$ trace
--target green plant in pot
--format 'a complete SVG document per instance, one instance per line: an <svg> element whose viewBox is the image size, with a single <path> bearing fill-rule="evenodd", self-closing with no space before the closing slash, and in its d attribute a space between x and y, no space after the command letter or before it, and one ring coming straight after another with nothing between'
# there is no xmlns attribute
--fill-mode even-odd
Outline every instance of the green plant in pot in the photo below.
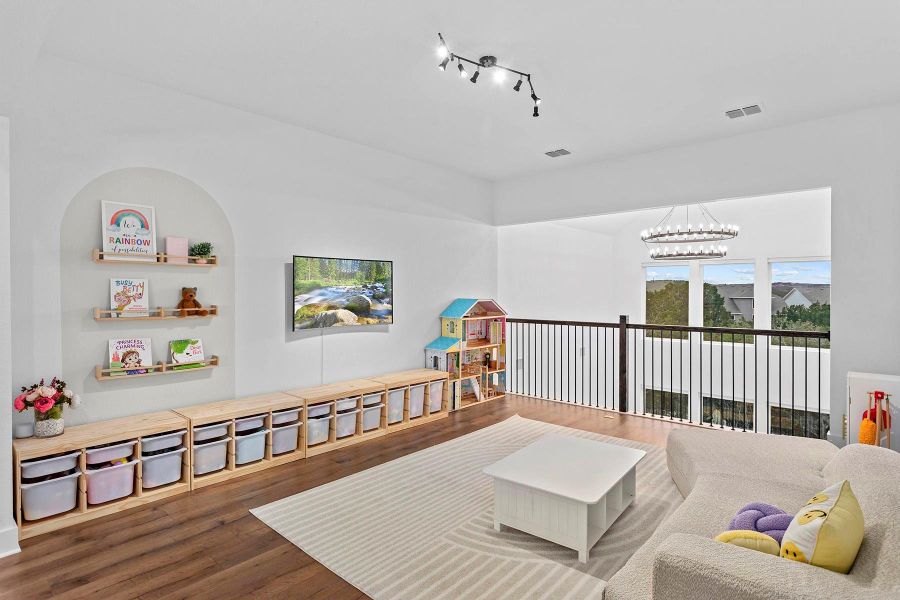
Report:
<svg viewBox="0 0 900 600"><path fill-rule="evenodd" d="M196 242L189 247L189 256L194 258L193 262L196 264L206 264L212 255L213 249L213 245L209 242Z"/></svg>
<svg viewBox="0 0 900 600"><path fill-rule="evenodd" d="M40 382L27 387L23 386L19 395L14 398L14 407L18 412L22 412L30 408L34 410L34 437L53 437L64 433L64 426L63 411L66 404L76 409L81 403L81 398L66 386L65 382L54 377L47 386L43 378Z"/></svg>

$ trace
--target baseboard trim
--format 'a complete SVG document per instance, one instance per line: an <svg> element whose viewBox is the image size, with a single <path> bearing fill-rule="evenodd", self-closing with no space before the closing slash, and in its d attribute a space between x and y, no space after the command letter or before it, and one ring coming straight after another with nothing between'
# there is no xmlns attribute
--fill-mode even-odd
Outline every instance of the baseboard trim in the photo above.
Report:
<svg viewBox="0 0 900 600"><path fill-rule="evenodd" d="M1 530L0 531L0 558L18 553L20 549L18 542L18 528L14 525Z"/></svg>

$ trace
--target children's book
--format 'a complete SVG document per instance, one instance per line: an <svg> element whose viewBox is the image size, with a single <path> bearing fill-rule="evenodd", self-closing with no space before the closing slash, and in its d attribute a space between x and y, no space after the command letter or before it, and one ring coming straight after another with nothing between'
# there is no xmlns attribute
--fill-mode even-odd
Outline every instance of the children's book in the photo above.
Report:
<svg viewBox="0 0 900 600"><path fill-rule="evenodd" d="M116 278L110 280L110 308L115 311L114 316L125 317L149 316L149 296L147 279L136 279Z"/></svg>
<svg viewBox="0 0 900 600"><path fill-rule="evenodd" d="M199 339L170 340L170 362L175 364L173 370L179 370L202 367L205 366L205 359L202 341Z"/></svg>
<svg viewBox="0 0 900 600"><path fill-rule="evenodd" d="M132 339L109 339L109 367L112 375L130 375L147 373L152 365L151 339L147 338L136 338Z"/></svg>

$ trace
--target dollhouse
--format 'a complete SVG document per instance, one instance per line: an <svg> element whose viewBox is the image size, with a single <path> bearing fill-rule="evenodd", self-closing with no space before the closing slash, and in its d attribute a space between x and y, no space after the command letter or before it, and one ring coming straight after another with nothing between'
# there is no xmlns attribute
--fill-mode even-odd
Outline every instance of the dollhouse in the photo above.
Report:
<svg viewBox="0 0 900 600"><path fill-rule="evenodd" d="M450 384L450 410L455 410L504 396L506 388L506 313L494 300L482 299L457 298L440 314L441 326L441 335L425 347L425 367L448 372Z"/></svg>

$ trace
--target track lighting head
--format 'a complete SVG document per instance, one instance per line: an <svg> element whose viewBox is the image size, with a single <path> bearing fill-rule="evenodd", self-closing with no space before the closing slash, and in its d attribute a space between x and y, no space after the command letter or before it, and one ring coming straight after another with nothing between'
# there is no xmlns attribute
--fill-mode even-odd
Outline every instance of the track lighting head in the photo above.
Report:
<svg viewBox="0 0 900 600"><path fill-rule="evenodd" d="M470 80L473 84L476 83L478 78L480 74L480 69L477 68L476 71L470 79Z"/></svg>
<svg viewBox="0 0 900 600"><path fill-rule="evenodd" d="M532 117L539 117L539 111L538 106L539 105L535 104Z"/></svg>
<svg viewBox="0 0 900 600"><path fill-rule="evenodd" d="M534 102L536 106L540 104L542 100L532 91L531 96L531 97Z"/></svg>
<svg viewBox="0 0 900 600"><path fill-rule="evenodd" d="M460 78L466 78L468 74L467 73L464 67L462 60L460 60L458 64L458 68L460 76Z"/></svg>
<svg viewBox="0 0 900 600"><path fill-rule="evenodd" d="M440 42L437 50L437 54L439 58L443 59L449 57L449 51L445 43L441 33L438 33L439 38Z"/></svg>
<svg viewBox="0 0 900 600"><path fill-rule="evenodd" d="M513 90L517 92L519 92L522 84L522 80L521 77L513 87Z"/></svg>
<svg viewBox="0 0 900 600"><path fill-rule="evenodd" d="M443 71L445 71L448 64L450 60L450 56L446 56L441 63L440 63L438 68Z"/></svg>

